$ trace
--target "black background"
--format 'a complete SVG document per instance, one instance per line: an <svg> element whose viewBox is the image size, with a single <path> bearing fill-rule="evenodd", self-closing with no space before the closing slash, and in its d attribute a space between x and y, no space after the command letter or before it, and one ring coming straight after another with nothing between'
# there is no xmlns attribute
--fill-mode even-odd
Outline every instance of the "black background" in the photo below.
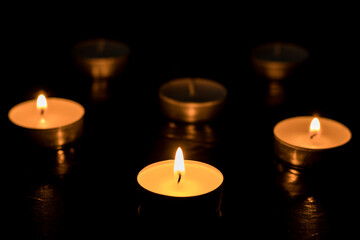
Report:
<svg viewBox="0 0 360 240"><path fill-rule="evenodd" d="M149 223L140 221L137 214L138 202L136 175L143 167L152 162L172 158L178 145L182 145L185 157L214 164L224 175L222 218L214 222L212 227L199 230L199 234L216 230L224 237L233 234L255 238L272 237L279 239L333 239L345 238L356 232L358 205L357 153L359 125L358 74L359 55L356 18L350 11L335 7L331 9L290 6L284 10L264 7L202 6L195 8L188 6L139 6L130 9L124 6L102 4L91 11L70 6L53 6L43 11L30 11L24 6L12 15L3 22L2 57L1 131L4 140L2 151L2 220L8 223L2 227L14 237L62 239L74 236L86 237L96 235L118 238L127 234L137 237ZM316 174L301 174L300 191L293 194L285 189L284 175L291 170L281 170L274 161L272 129L277 122L285 118L316 113L338 121L349 127L353 135L344 155L334 164ZM41 89L49 96L68 98L80 102L86 109L84 138L75 146L66 174L59 174L54 151L36 149L20 144L7 117L8 110L16 104L35 97ZM174 78L188 76L209 78L221 82L228 90L228 97L222 115L208 126L212 129L213 140L190 141L183 137L167 138L168 120L160 113L157 91L161 84ZM107 101L96 103L90 98L91 80L80 72L72 62L71 47L78 42L99 37L119 40L128 44L131 50L130 58L125 72L111 81ZM250 61L251 50L258 45L270 41L287 41L306 47L310 54L309 58L294 75L284 82L284 100L279 106L270 106L267 96L269 82L255 74ZM161 225L156 225L148 234L163 236ZM173 225L184 225L189 230L186 220Z"/></svg>

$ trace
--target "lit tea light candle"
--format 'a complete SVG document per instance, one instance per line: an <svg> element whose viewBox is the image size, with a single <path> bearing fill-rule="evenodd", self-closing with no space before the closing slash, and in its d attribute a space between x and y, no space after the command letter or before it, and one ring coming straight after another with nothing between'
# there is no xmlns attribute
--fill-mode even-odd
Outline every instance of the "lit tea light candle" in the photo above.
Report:
<svg viewBox="0 0 360 240"><path fill-rule="evenodd" d="M295 44L283 42L273 42L260 45L253 50L251 54L251 59L256 71L259 75L264 76L272 80L280 80L284 79L290 75L294 70L298 66L302 63L307 59L309 54L307 50L304 48Z"/></svg>
<svg viewBox="0 0 360 240"><path fill-rule="evenodd" d="M223 183L223 175L218 169L208 164L202 162L191 160L184 160L181 148L178 148L176 155L175 160L165 160L151 164L141 170L138 175L137 178L138 183L145 189L151 192L162 195L174 197L192 197L206 194L215 190Z"/></svg>
<svg viewBox="0 0 360 240"><path fill-rule="evenodd" d="M66 144L76 140L82 135L83 119L85 109L78 103L71 100L60 98L47 98L42 93L37 99L29 100L18 104L12 108L10 110L8 114L9 120L15 125L19 127L23 130L23 133L27 133L28 137L37 144L41 146L58 148Z"/></svg>
<svg viewBox="0 0 360 240"><path fill-rule="evenodd" d="M200 78L178 78L170 81L162 85L159 90L159 95L162 112L166 116L172 120L191 123L198 122L206 122L211 120L218 116L221 111L227 95L227 91L225 87L216 81Z"/></svg>
<svg viewBox="0 0 360 240"><path fill-rule="evenodd" d="M142 207L141 212L153 212L157 216L169 214L169 210L176 208L178 211L177 216L192 214L201 212L199 216L215 214L219 211L221 203L221 186L223 182L223 175L218 169L208 164L202 162L191 160L184 160L181 148L177 149L175 160L166 160L157 162L149 165L144 168L138 173L137 180L142 190L142 197L147 200L142 199L140 206Z"/></svg>
<svg viewBox="0 0 360 240"><path fill-rule="evenodd" d="M318 163L325 153L332 149L336 149L346 144L351 138L351 131L343 124L331 119L320 117L304 116L300 116L283 120L274 126L275 147L275 151L280 159L295 166L304 167L309 167Z"/></svg>

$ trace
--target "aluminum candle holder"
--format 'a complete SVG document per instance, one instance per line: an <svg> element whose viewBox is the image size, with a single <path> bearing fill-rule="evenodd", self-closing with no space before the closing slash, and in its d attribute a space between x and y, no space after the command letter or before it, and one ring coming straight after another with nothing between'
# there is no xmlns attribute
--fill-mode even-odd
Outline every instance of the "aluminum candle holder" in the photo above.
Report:
<svg viewBox="0 0 360 240"><path fill-rule="evenodd" d="M204 195L189 197L173 197L156 194L139 187L138 194L138 216L144 219L157 219L170 220L175 219L180 220L187 219L187 221L200 219L205 220L211 220L220 218L222 215L221 211L222 199L222 185L213 191Z"/></svg>
<svg viewBox="0 0 360 240"><path fill-rule="evenodd" d="M279 159L283 161L293 167L302 169L314 167L314 166L318 165L321 159L325 159L330 156L334 150L314 149L308 149L294 146L282 141L276 137L275 138L274 145L275 153Z"/></svg>
<svg viewBox="0 0 360 240"><path fill-rule="evenodd" d="M38 146L49 148L60 149L66 145L74 142L81 138L83 134L83 119L80 120L72 124L63 127L51 129L38 130L32 129L28 129L24 128L18 131L19 135L26 137L27 141Z"/></svg>

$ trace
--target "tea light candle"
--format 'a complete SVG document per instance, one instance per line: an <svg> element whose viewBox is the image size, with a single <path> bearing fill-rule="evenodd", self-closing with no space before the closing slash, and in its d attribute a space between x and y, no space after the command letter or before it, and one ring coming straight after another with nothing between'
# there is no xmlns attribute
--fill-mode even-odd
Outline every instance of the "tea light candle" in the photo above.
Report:
<svg viewBox="0 0 360 240"><path fill-rule="evenodd" d="M223 184L223 175L218 169L208 164L202 162L191 160L184 160L181 148L178 148L176 153L175 160L166 160L154 163L147 166L138 173L137 180L140 186L147 192L158 196L158 199L162 197L173 199L182 199L186 198L192 200L202 196L208 195L218 189ZM179 204L186 204L184 201ZM181 206L177 206L176 208L181 208ZM162 208L166 208L163 205Z"/></svg>
<svg viewBox="0 0 360 240"><path fill-rule="evenodd" d="M198 122L205 122L213 119L221 112L227 93L226 87L217 82L212 80L201 78L178 78L170 81L162 85L159 90L159 95L162 112L166 116L172 120L191 123Z"/></svg>
<svg viewBox="0 0 360 240"><path fill-rule="evenodd" d="M72 52L74 60L83 71L87 74L94 78L95 80L111 78L114 77L123 71L127 62L130 51L129 46L122 42L115 40L101 38L99 39L93 39L84 41L77 44L73 47Z"/></svg>
<svg viewBox="0 0 360 240"><path fill-rule="evenodd" d="M151 164L141 170L138 175L137 178L138 183L145 189L154 193L174 197L192 197L206 194L218 188L223 183L223 175L218 169L208 164L202 162L190 160L183 160L182 150L179 148L176 154L175 160L165 160Z"/></svg>
<svg viewBox="0 0 360 240"><path fill-rule="evenodd" d="M296 67L306 60L309 54L307 50L304 48L295 44L283 42L272 42L270 43L262 44L254 49L251 54L251 59L256 71L259 75L264 76L272 80L280 80L284 79L290 75Z"/></svg>
<svg viewBox="0 0 360 240"><path fill-rule="evenodd" d="M46 99L44 95L39 95L38 99L29 100L18 104L11 108L8 114L8 118L13 124L22 129L24 133L28 133L28 137L37 144L44 147L58 148L66 144L76 140L82 135L83 117L86 110L80 104L71 100L60 98L50 98Z"/></svg>
<svg viewBox="0 0 360 240"><path fill-rule="evenodd" d="M309 167L318 163L325 153L332 149L336 149L350 141L351 137L351 132L346 126L334 120L326 118L320 117L315 118L311 116L300 116L283 120L276 124L273 131L275 139L275 151L280 159L295 166L302 167Z"/></svg>

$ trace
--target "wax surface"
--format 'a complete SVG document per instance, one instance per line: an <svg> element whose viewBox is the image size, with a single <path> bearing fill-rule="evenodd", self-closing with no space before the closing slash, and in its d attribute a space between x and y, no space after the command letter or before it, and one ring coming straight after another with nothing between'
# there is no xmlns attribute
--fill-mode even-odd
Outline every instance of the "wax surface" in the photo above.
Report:
<svg viewBox="0 0 360 240"><path fill-rule="evenodd" d="M169 98L177 101L186 102L203 102L216 101L224 99L227 93L226 89L220 84L214 81L206 79L198 78L182 78L180 79L173 80L163 85L160 90L160 93Z"/></svg>
<svg viewBox="0 0 360 240"><path fill-rule="evenodd" d="M185 160L185 175L181 180L179 185L177 182L173 172L174 164L174 160L166 160L151 164L140 171L137 177L137 181L141 186L149 191L162 195L178 197L189 197L201 195L208 193L218 188L223 183L223 175L219 170L212 166L201 162L189 160Z"/></svg>
<svg viewBox="0 0 360 240"><path fill-rule="evenodd" d="M57 128L65 126L72 124L76 122L82 118L85 112L84 108L78 103L71 100L60 98L48 98L47 100L48 106L43 116L41 116L40 112L36 106L36 99L26 101L16 105L10 110L8 114L10 121L17 125L25 128L34 129L48 129Z"/></svg>
<svg viewBox="0 0 360 240"><path fill-rule="evenodd" d="M279 139L289 144L299 147L311 149L325 149L337 147L343 145L348 142L351 138L351 132L347 127L340 123L336 121L327 118L319 117L320 124L321 128L319 136L313 139L310 138L309 133L309 128L314 116L302 116L298 117L290 118L279 122L274 128L274 135Z"/></svg>

